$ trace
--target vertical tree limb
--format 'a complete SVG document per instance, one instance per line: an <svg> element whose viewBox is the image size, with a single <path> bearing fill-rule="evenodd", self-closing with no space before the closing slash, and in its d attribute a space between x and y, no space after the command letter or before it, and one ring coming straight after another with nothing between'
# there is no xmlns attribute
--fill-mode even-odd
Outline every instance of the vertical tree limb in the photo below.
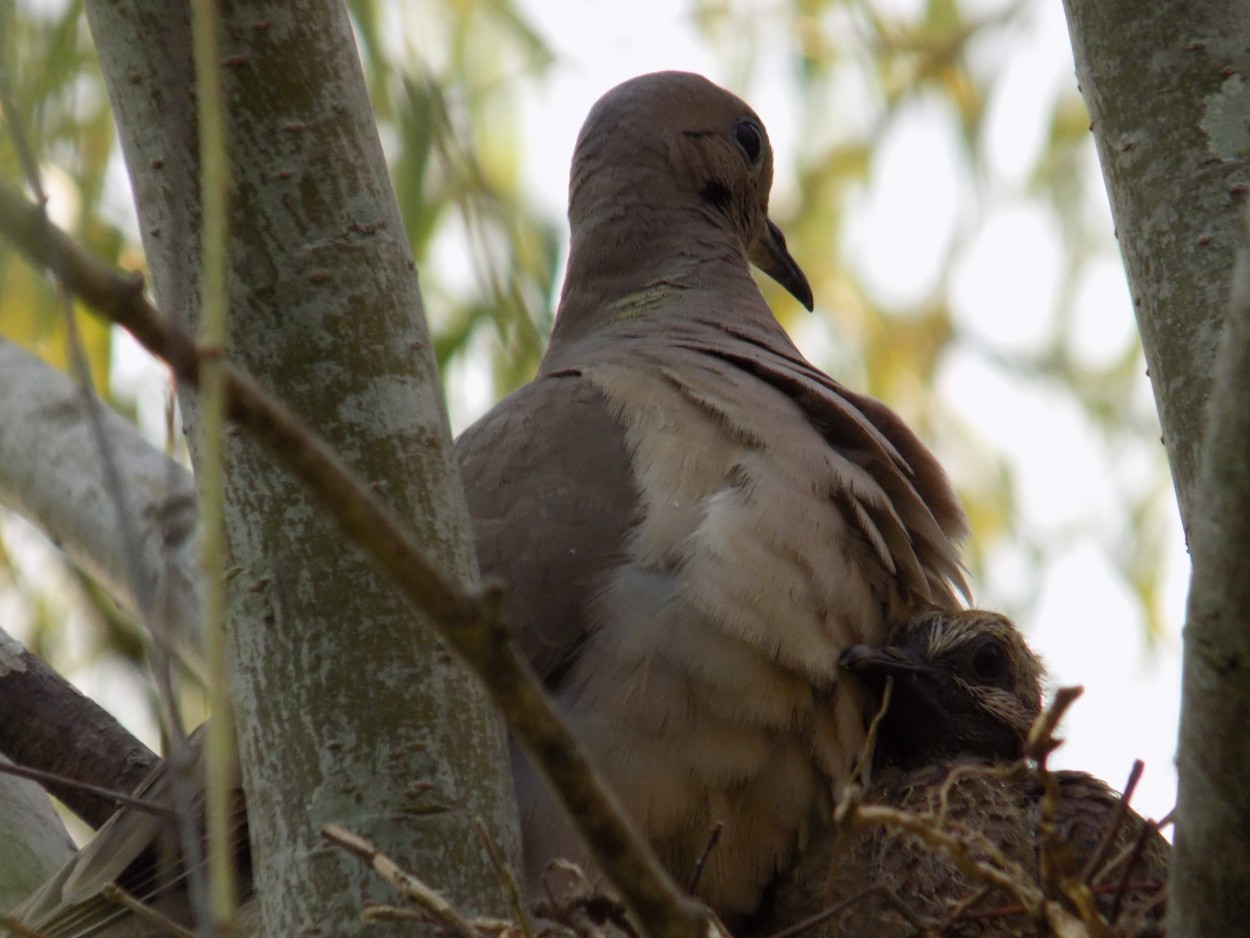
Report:
<svg viewBox="0 0 1250 938"><path fill-rule="evenodd" d="M1089 113L1148 365L1184 525L1189 526L1198 474L1205 405L1227 301L1227 287L1241 236L1238 209L1247 201L1250 96L1250 51L1244 39L1250 32L1250 7L1239 0L1213 0L1196 5L1185 0L1142 3L1131 0L1065 0L1079 82Z"/></svg>
<svg viewBox="0 0 1250 938"><path fill-rule="evenodd" d="M1213 376L1205 445L1190 538L1193 567L1185 632L1180 750L1178 756L1180 787L1170 892L1169 933L1199 938L1239 934L1250 919L1250 736L1245 719L1250 710L1250 576L1246 575L1250 552L1250 250L1243 252L1234 283L1233 298Z"/></svg>
<svg viewBox="0 0 1250 938"><path fill-rule="evenodd" d="M476 814L514 857L518 840L502 730L479 688L358 550L348 547L295 481L246 439L232 438L227 448L227 535L232 564L230 637L234 696L265 934L357 933L360 895L350 863L319 841L320 825L335 820L363 833L413 869L428 871L441 891L473 912L505 911L487 854L471 830ZM410 519L443 566L468 584L477 578L466 514L450 452L450 434L409 250L388 180L346 10L331 0L301 4L221 4L224 93L235 196L229 249L232 358L280 397L292 403L400 517ZM134 186L153 283L165 309L196 313L200 219L187 9L158 1L87 4ZM199 421L193 397L182 395L189 426Z"/></svg>

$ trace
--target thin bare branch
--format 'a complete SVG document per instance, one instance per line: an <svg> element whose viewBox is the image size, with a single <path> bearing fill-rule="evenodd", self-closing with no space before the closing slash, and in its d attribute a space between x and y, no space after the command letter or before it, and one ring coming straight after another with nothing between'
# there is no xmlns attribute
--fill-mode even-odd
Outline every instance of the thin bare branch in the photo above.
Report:
<svg viewBox="0 0 1250 938"><path fill-rule="evenodd" d="M204 900L198 918L207 938L215 938L219 923L230 922L236 913L238 886L233 852L230 847L233 792L237 756L230 687L226 629L226 581L225 460L226 388L223 371L228 328L228 245L231 190L219 47L220 25L216 0L201 0L191 9L200 154L201 238L200 353L201 357L200 432L201 457L198 465L207 673L212 720L207 737L206 804L208 883L193 883L192 897Z"/></svg>
<svg viewBox="0 0 1250 938"><path fill-rule="evenodd" d="M497 590L466 591L450 581L320 437L304 426L287 406L266 394L255 382L228 365L223 366L230 416L268 450L272 457L301 481L354 542L390 575L410 601L430 616L446 640L481 679L520 740L543 771L593 849L596 863L617 885L636 914L658 938L701 938L709 927L706 909L679 893L637 832L630 826L591 769L580 744L564 724L510 639ZM0 232L16 244L29 261L50 270L90 306L127 330L146 348L167 362L181 381L199 387L201 358L188 336L158 311L144 296L142 278L117 272L89 256L23 197L0 186Z"/></svg>
<svg viewBox="0 0 1250 938"><path fill-rule="evenodd" d="M359 857L384 879L425 913L424 917L441 925L458 938L481 938L472 926L447 900L417 877L401 867L366 838L336 824L327 824L322 829L323 836L332 843Z"/></svg>
<svg viewBox="0 0 1250 938"><path fill-rule="evenodd" d="M174 818L174 812L167 807L106 788L79 781L69 777L0 761L0 773L28 779L39 783L46 789L64 788L77 790L111 802L119 807L129 807L143 812L170 819Z"/></svg>

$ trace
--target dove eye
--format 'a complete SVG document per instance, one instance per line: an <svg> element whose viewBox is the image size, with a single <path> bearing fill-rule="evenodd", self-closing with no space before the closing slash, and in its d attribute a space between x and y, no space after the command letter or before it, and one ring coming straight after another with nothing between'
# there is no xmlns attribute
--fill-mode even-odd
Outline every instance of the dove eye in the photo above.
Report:
<svg viewBox="0 0 1250 938"><path fill-rule="evenodd" d="M744 118L737 121L733 127L732 134L735 143L745 156L752 170L757 168L762 160L764 145L763 131L756 122L748 118Z"/></svg>

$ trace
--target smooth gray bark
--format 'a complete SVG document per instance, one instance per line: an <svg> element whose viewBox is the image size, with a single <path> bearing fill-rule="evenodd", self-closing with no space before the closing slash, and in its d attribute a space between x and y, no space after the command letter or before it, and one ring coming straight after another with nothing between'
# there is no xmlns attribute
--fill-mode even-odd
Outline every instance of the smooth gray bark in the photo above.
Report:
<svg viewBox="0 0 1250 938"><path fill-rule="evenodd" d="M1079 78L1089 111L1134 302L1194 567L1185 640L1179 768L1180 792L1173 859L1169 933L1194 938L1242 934L1250 913L1250 742L1244 717L1250 710L1250 581L1245 572L1250 550L1250 329L1244 308L1224 326L1234 256L1246 237L1241 221L1250 182L1250 41L1250 6L1240 1L1138 3L1131 0L1065 0Z"/></svg>
<svg viewBox="0 0 1250 938"><path fill-rule="evenodd" d="M1250 46L1250 6L1238 0L1139 2L1135 0L1065 0L1079 82L1088 109L1148 365L1184 525L1188 528L1198 474L1204 414L1235 254L1242 240L1238 209L1247 203L1250 96Z"/></svg>
<svg viewBox="0 0 1250 938"><path fill-rule="evenodd" d="M433 633L285 475L250 441L234 437L228 450L227 519L231 565L231 642L234 691L264 934L390 934L393 929L359 922L360 899L384 897L387 891L353 859L322 844L318 830L334 820L365 835L470 912L501 912L505 902L487 855L470 826L477 816L513 858L519 844L502 730L480 690ZM231 359L296 408L400 516L413 520L430 551L464 582L476 581L476 567L439 384L411 257L386 172L346 11L334 0L222 4L225 96L235 197L230 248ZM121 4L99 1L86 4L135 189L150 271L161 307L195 318L199 250L195 129L187 7L158 0ZM182 394L195 457L196 403Z"/></svg>
<svg viewBox="0 0 1250 938"><path fill-rule="evenodd" d="M1171 891L1169 934L1204 937L1241 934L1250 918L1250 736L1245 719L1250 707L1250 582L1247 572L1250 541L1250 253L1243 252L1234 288L1234 296L1214 374L1203 458L1190 534L1193 568L1185 633L1181 742L1178 758L1180 791Z"/></svg>
<svg viewBox="0 0 1250 938"><path fill-rule="evenodd" d="M144 591L161 611L161 622L185 651L197 649L200 627L198 573L198 521L194 482L189 472L145 441L132 424L103 407L100 419L126 486L125 499L134 520L139 551L129 558L119 542L116 498L106 485L82 390L70 378L18 347L0 340L0 502L36 525L76 564L132 615L139 615L138 591Z"/></svg>

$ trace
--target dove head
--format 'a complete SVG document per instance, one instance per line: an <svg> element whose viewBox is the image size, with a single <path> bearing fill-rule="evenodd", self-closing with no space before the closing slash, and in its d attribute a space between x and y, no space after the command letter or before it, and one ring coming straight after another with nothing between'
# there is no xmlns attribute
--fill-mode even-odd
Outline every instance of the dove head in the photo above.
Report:
<svg viewBox="0 0 1250 938"><path fill-rule="evenodd" d="M887 676L894 679L889 707L879 729L874 763L912 769L962 756L1001 762L1023 758L1030 727L1041 711L1041 684L1045 669L1010 619L985 610L946 611L934 608L910 618L893 629L886 646L854 645L843 654L840 664L863 678L876 691L874 709L879 706Z"/></svg>
<svg viewBox="0 0 1250 938"><path fill-rule="evenodd" d="M724 282L732 267L746 274L748 260L780 283L810 310L814 301L808 281L787 250L783 235L766 213L773 174L773 154L763 123L745 102L699 75L679 72L663 72L639 76L612 89L594 105L578 137L571 170L569 212L572 244L560 316L571 306L584 313L589 305L641 299L658 286L697 287Z"/></svg>

